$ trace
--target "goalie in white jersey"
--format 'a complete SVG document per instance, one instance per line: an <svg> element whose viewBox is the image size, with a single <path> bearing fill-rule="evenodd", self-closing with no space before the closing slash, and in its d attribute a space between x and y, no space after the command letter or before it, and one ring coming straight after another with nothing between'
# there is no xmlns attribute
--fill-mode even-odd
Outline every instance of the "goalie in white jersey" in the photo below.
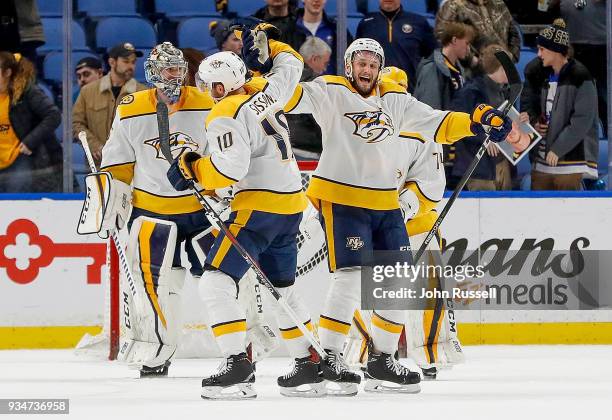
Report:
<svg viewBox="0 0 612 420"><path fill-rule="evenodd" d="M321 158L307 191L308 197L320 211L322 225L326 235L332 281L319 324L321 343L328 353L322 365L324 378L341 384L343 395L356 394L360 377L346 368L341 353L355 309L359 307L362 252L376 250L409 250L409 240L399 206L396 168L402 167L400 135L440 143L451 143L474 134L472 130L483 132L483 125L497 127L495 139L503 140L511 127L509 120L487 105L479 107L471 114L439 111L417 101L400 86L390 81L379 80L380 71L384 65L384 52L379 43L371 39L356 39L345 52L345 76L322 76L311 82L302 82L285 109L292 113L311 113L321 127L323 147ZM373 350L369 352L366 391L382 391L419 392L420 376L401 365L393 358L405 318L405 311L375 310L372 319ZM393 388L386 387L383 382L393 382ZM410 253L406 252L405 261L411 261Z"/></svg>
<svg viewBox="0 0 612 420"><path fill-rule="evenodd" d="M310 317L298 298L293 287L297 260L297 243L296 236L307 200L302 188L300 172L292 152L283 108L299 81L303 66L302 58L287 45L273 40L267 41L264 30L274 31L270 24L255 27L258 42L256 47L253 31L244 32L243 56L249 67L268 74L264 77L251 77L242 59L232 52L220 52L206 58L199 67L198 78L217 102L206 120L206 127L210 154L204 157L196 153L185 154L169 169L168 178L178 191L187 188L189 180L194 180L207 190L232 186L234 194L228 225L235 238L259 264L261 268L308 329L312 329ZM200 293L212 321L212 331L226 360L218 372L202 380L202 397L219 399L256 397L252 385L255 379L253 366L247 356L245 338L246 327L244 309L236 302L237 285L249 266L222 232L207 255L204 275L200 284ZM277 313L280 331L295 361L295 367L291 373L277 379L282 393L291 396L296 395L319 396L324 390L318 372L319 357L297 327L285 313ZM308 385L305 391L297 390L300 385Z"/></svg>
<svg viewBox="0 0 612 420"><path fill-rule="evenodd" d="M113 174L109 189L111 198L105 211L105 229L121 228L127 219L131 202L133 206L129 223L130 237L127 252L130 268L134 278L140 305L136 305L129 293L124 293L130 316L128 340L121 344L119 358L140 368L141 376L166 375L177 346L178 335L182 324L180 315L181 295L186 273L181 264L180 253L181 243L185 242L193 276L201 275L202 269L191 243L192 238L210 226L197 200L192 194L178 193L168 181L166 175L169 165L161 153L156 111L157 101L163 101L169 110L170 145L173 155L178 157L188 152L203 152L206 147L204 124L213 102L211 97L195 88L182 85L187 69L187 64L181 51L166 41L153 49L145 63L146 80L156 87L125 96L117 109L108 141L103 148L101 171Z"/></svg>

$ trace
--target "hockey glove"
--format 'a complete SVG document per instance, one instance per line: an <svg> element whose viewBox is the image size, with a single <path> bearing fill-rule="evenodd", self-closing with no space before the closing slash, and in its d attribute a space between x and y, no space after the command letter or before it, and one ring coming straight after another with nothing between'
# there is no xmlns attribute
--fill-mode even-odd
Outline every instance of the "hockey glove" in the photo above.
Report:
<svg viewBox="0 0 612 420"><path fill-rule="evenodd" d="M186 190L190 187L191 181L197 182L192 167L193 162L197 161L201 157L198 153L192 152L188 152L182 154L178 159L173 162L167 172L167 177L172 186L178 191L182 191Z"/></svg>
<svg viewBox="0 0 612 420"><path fill-rule="evenodd" d="M500 111L486 104L479 104L474 110L471 115L472 124L471 127L472 131L479 137L485 137L487 133L484 127L490 127L488 132L490 140L497 143L503 141L512 130L512 122L510 118L506 116Z"/></svg>
<svg viewBox="0 0 612 420"><path fill-rule="evenodd" d="M269 52L268 39L265 31L262 30L254 31L247 30L243 32L242 39L243 44L242 51L242 56L245 63L250 70L262 73L267 73L272 67L272 61Z"/></svg>
<svg viewBox="0 0 612 420"><path fill-rule="evenodd" d="M418 212L419 208L419 202L418 198L414 192L409 189L405 189L400 193L399 198L400 209L402 213L404 219L404 223L406 223L410 220L415 217Z"/></svg>

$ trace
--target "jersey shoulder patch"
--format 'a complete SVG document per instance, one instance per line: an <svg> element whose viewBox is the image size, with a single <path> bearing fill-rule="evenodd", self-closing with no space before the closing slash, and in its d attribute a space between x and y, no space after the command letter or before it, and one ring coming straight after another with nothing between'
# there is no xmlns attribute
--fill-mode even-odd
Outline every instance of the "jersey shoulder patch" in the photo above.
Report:
<svg viewBox="0 0 612 420"><path fill-rule="evenodd" d="M152 100L155 90L156 89L149 89L147 90L139 91L125 96L121 101L117 108L120 119L124 119L156 112L154 104Z"/></svg>

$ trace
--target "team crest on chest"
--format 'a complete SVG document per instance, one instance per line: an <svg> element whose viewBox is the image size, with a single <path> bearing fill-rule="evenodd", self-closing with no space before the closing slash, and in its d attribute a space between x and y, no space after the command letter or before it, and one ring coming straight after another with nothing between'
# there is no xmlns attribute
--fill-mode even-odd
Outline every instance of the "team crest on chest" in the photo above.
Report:
<svg viewBox="0 0 612 420"><path fill-rule="evenodd" d="M198 143L193 140L189 135L181 132L170 133L170 146L173 158L176 159L186 152L196 152L198 149ZM155 138L144 141L144 143L154 148L156 152L156 159L166 160L161 152L159 138Z"/></svg>
<svg viewBox="0 0 612 420"><path fill-rule="evenodd" d="M386 113L380 110L376 111L368 111L352 113L345 113L344 116L350 119L355 124L355 128L353 134L358 136L366 140L366 143L374 143L381 142L394 133L394 128L390 116Z"/></svg>

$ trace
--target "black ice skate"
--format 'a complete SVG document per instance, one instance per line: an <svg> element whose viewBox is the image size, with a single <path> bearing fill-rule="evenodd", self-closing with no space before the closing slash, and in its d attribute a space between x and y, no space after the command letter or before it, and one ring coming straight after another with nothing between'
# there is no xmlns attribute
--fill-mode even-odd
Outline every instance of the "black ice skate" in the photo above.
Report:
<svg viewBox="0 0 612 420"><path fill-rule="evenodd" d="M143 366L140 370L140 378L157 377L167 377L168 373L168 369L171 363L170 361L166 361L162 365L154 367Z"/></svg>
<svg viewBox="0 0 612 420"><path fill-rule="evenodd" d="M370 351L369 355L366 376L366 383L364 388L366 392L397 393L416 393L420 392L420 376L417 372L412 372L404 366L390 354L384 353L377 353Z"/></svg>
<svg viewBox="0 0 612 420"><path fill-rule="evenodd" d="M310 346L310 355L302 358L296 358L294 361L293 370L289 373L278 378L277 382L280 388L280 393L285 396L292 397L322 397L326 395L325 385L322 378L319 374L320 360L320 355Z"/></svg>
<svg viewBox="0 0 612 420"><path fill-rule="evenodd" d="M255 377L252 365L245 352L235 355L231 355L220 365L216 373L202 380L202 391L201 395L203 399L223 399L227 400L240 399L255 398L257 394L251 385L255 382Z"/></svg>
<svg viewBox="0 0 612 420"><path fill-rule="evenodd" d="M327 355L321 363L321 375L323 379L327 381L326 385L327 395L338 396L353 396L357 394L358 389L357 385L361 382L361 376L358 374L349 370L341 354L332 350L326 349Z"/></svg>
<svg viewBox="0 0 612 420"><path fill-rule="evenodd" d="M426 380L436 380L438 371L436 367L434 366L435 367L426 368L422 367L423 379Z"/></svg>

